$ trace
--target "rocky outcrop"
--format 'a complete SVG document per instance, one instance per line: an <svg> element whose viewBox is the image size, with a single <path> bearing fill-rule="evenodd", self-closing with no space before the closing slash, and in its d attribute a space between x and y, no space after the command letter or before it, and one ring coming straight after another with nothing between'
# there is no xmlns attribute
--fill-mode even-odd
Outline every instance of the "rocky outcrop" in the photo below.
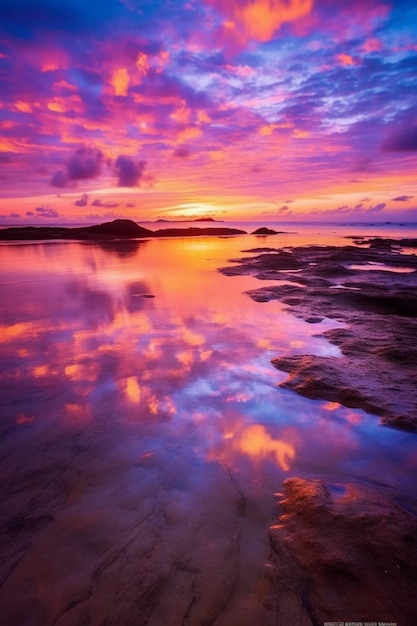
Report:
<svg viewBox="0 0 417 626"><path fill-rule="evenodd" d="M285 355L273 360L274 366L291 374L281 386L292 389L307 397L334 401L381 416L382 423L417 433L417 257L413 254L400 254L389 239L390 246L381 245L371 248L352 246L308 246L276 251L257 249L261 253L252 258L232 259L232 265L221 270L226 275L251 274L262 280L283 280L296 284L271 285L247 292L252 299L262 303L276 298L286 304L293 313L311 323L318 323L324 317L333 318L346 324L346 328L333 329L322 333L328 340L339 347L343 357L320 357L308 354L292 356Z"/></svg>
<svg viewBox="0 0 417 626"><path fill-rule="evenodd" d="M291 374L280 386L292 389L309 398L334 401L352 408L359 408L373 414L380 416L383 424L417 433L417 348L416 344L417 320L390 315L386 316L368 314L365 320L359 316L351 319L350 328L336 328L322 334L341 349L343 357L321 357L313 355L297 355L280 357L272 360L274 366Z"/></svg>
<svg viewBox="0 0 417 626"><path fill-rule="evenodd" d="M291 253L284 251L277 251L271 252L271 249L251 259L241 258L235 259L231 259L230 262L236 265L226 267L219 270L224 274L229 276L236 275L253 274L260 278L259 274L266 271L271 272L285 270L299 269L302 267L298 261Z"/></svg>
<svg viewBox="0 0 417 626"><path fill-rule="evenodd" d="M402 626L414 626L417 619L417 610L414 597L417 572L417 527L416 523L417 503L410 498L396 496L400 506L387 493L379 492L367 485L349 484L333 484L327 481L290 478L284 482L284 493L279 505L279 517L270 530L271 556L271 576L275 590L270 599L270 604L277 607L277 613L281 620L274 623L320 626L326 621L392 622Z"/></svg>

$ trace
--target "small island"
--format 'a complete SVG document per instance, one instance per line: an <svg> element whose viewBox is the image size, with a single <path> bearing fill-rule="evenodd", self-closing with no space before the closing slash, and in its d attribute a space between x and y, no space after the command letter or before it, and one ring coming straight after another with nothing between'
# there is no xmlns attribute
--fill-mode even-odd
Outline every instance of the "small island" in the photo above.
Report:
<svg viewBox="0 0 417 626"><path fill-rule="evenodd" d="M271 235L278 234L282 234L282 231L276 231L272 229L265 227L260 227L251 233L251 234L261 236Z"/></svg>

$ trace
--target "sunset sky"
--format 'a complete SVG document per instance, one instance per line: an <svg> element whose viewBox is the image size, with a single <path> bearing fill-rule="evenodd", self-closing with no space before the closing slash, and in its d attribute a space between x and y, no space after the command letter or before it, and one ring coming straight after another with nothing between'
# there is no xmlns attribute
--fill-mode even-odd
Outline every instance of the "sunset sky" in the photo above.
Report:
<svg viewBox="0 0 417 626"><path fill-rule="evenodd" d="M211 217L224 220L417 221L417 2L408 0L0 0L0 223L98 222L121 217L143 220Z"/></svg>

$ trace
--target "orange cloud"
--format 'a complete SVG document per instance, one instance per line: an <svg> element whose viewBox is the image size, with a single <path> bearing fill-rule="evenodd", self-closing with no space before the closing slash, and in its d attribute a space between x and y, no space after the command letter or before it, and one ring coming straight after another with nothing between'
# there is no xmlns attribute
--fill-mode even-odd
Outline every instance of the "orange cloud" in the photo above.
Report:
<svg viewBox="0 0 417 626"><path fill-rule="evenodd" d="M217 150L213 150L209 152L209 156L210 160L215 162L224 160L227 156L226 152L223 150L219 149Z"/></svg>
<svg viewBox="0 0 417 626"><path fill-rule="evenodd" d="M36 144L28 141L24 141L12 140L2 139L4 140L0 140L0 152L17 152L26 153L30 152L32 148L39 148Z"/></svg>
<svg viewBox="0 0 417 626"><path fill-rule="evenodd" d="M109 83L113 86L114 90L116 96L127 96L127 92L129 84L129 76L128 72L126 68L119 68L114 71Z"/></svg>
<svg viewBox="0 0 417 626"><path fill-rule="evenodd" d="M30 113L32 112L32 108L30 103L21 101L17 101L16 103L15 101L15 107L18 111L26 113Z"/></svg>
<svg viewBox="0 0 417 626"><path fill-rule="evenodd" d="M149 71L150 68L147 55L145 53L141 52L140 52L137 57L136 62L136 66L141 76L145 76Z"/></svg>
<svg viewBox="0 0 417 626"><path fill-rule="evenodd" d="M203 110L199 110L197 113L197 118L198 122L203 123L210 123L212 120L208 114L204 111Z"/></svg>
<svg viewBox="0 0 417 626"><path fill-rule="evenodd" d="M337 61L342 65L346 66L350 66L355 64L355 62L352 56L348 54L342 53L336 56Z"/></svg>
<svg viewBox="0 0 417 626"><path fill-rule="evenodd" d="M309 14L313 7L313 0L251 0L243 2L239 0L208 0L210 4L214 5L226 18L223 24L223 33L227 38L227 34L240 39L263 41L267 41L271 39L276 31L285 23L295 21Z"/></svg>
<svg viewBox="0 0 417 626"><path fill-rule="evenodd" d="M179 132L177 136L177 140L179 143L192 139L199 137L202 133L203 132L199 129L194 127L189 127Z"/></svg>
<svg viewBox="0 0 417 626"><path fill-rule="evenodd" d="M61 80L54 83L54 88L63 89L67 89L73 91L78 91L78 87L70 83L65 80Z"/></svg>
<svg viewBox="0 0 417 626"><path fill-rule="evenodd" d="M184 124L188 123L191 111L190 109L185 106L182 106L170 115L171 119L172 119L180 123L184 123Z"/></svg>
<svg viewBox="0 0 417 626"><path fill-rule="evenodd" d="M274 131L275 126L272 124L270 125L264 125L260 127L259 132L262 135L266 135L264 136L271 135Z"/></svg>
<svg viewBox="0 0 417 626"><path fill-rule="evenodd" d="M64 113L70 111L74 111L78 113L82 113L86 110L83 102L79 96L75 94L67 97L56 97L46 103L47 109L53 112Z"/></svg>
<svg viewBox="0 0 417 626"><path fill-rule="evenodd" d="M285 471L288 471L290 467L290 460L295 458L295 448L291 443L281 440L272 438L268 433L265 426L256 424L249 427L236 437L232 435L234 447L247 454L252 457L258 458L268 456L274 457L279 466ZM230 438L227 433L224 438Z"/></svg>
<svg viewBox="0 0 417 626"><path fill-rule="evenodd" d="M136 376L131 376L126 379L125 393L127 397L131 402L135 403L139 403L141 396L141 390Z"/></svg>
<svg viewBox="0 0 417 626"><path fill-rule="evenodd" d="M305 130L299 129L295 129L293 135L296 138L307 138L310 136L310 132Z"/></svg>

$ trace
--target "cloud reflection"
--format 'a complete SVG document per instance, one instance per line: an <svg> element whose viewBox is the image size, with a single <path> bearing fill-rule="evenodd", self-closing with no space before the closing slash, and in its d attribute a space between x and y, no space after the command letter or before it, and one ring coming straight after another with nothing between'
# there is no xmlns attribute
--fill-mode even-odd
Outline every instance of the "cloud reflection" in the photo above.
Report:
<svg viewBox="0 0 417 626"><path fill-rule="evenodd" d="M290 443L280 440L275 440L269 435L265 426L255 424L246 429L240 438L235 441L235 445L243 452L251 456L256 457L272 456L284 471L288 471L290 467L289 461L295 457L295 449Z"/></svg>
<svg viewBox="0 0 417 626"><path fill-rule="evenodd" d="M153 444L163 446L175 441L187 446L186 454L197 455L201 462L221 463L237 472L269 472L277 480L289 471L307 473L366 473L390 480L390 470L399 461L393 449L387 457L387 443L371 417L336 404L309 401L276 386L285 376L271 367L270 358L308 348L322 355L329 348L325 339L312 336L318 329L281 311L279 303L258 304L240 293L254 284L249 276L231 280L216 271L217 262L212 262L212 271L201 272L211 244L219 256L218 241L207 239L203 249L177 241L163 241L165 255L161 255L161 241L150 242L132 257L113 255L98 246L68 243L64 246L24 246L25 265L17 262L23 250L11 247L1 250L7 265L14 267L13 282L6 287L11 297L3 299L0 311L3 402L4 411L3 430L16 423L29 428L55 427L76 432L113 411L119 430L139 442L144 429L155 428ZM236 243L223 241L225 256ZM154 299L142 298L143 292L156 294ZM14 321L18 309L21 321Z"/></svg>

